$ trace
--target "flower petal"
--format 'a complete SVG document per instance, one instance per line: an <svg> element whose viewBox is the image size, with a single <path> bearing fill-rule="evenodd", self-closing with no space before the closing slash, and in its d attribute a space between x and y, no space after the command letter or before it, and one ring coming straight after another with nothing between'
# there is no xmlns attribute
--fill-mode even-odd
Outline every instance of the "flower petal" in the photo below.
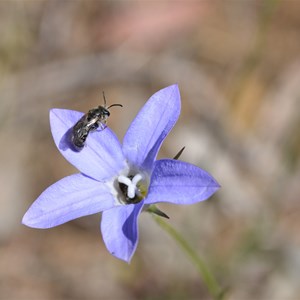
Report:
<svg viewBox="0 0 300 300"><path fill-rule="evenodd" d="M50 121L52 134L57 147L63 156L81 172L97 180L104 180L113 176L119 173L119 171L125 167L125 162L120 143L114 133L108 128L90 133L87 139L85 147L79 152L74 150L71 140L72 128L83 115L83 113L75 111L63 109L52 109L50 112Z"/></svg>
<svg viewBox="0 0 300 300"><path fill-rule="evenodd" d="M159 202L170 202L176 204L191 204L205 200L218 190L220 186L210 174L194 165L177 160L167 159L155 161L154 168L151 179L148 195L145 201L146 204L151 204Z"/></svg>
<svg viewBox="0 0 300 300"><path fill-rule="evenodd" d="M125 261L129 263L136 249L138 241L138 226L137 222L138 218L143 206L143 202L137 203L139 204L122 205L106 211L102 212L101 230L104 242L109 252L116 257Z"/></svg>
<svg viewBox="0 0 300 300"><path fill-rule="evenodd" d="M172 85L157 92L150 98L140 111L130 126L124 138L123 145L123 151L127 159L135 166L141 166L147 169L151 169L161 144L176 122L180 113L180 93L177 85Z"/></svg>
<svg viewBox="0 0 300 300"><path fill-rule="evenodd" d="M75 174L70 176L66 177L55 183L46 189L31 206L23 217L22 223L30 227L37 228L48 228L56 226L76 218L100 212L113 207L115 201L107 186L103 183L99 182L81 174Z"/></svg>

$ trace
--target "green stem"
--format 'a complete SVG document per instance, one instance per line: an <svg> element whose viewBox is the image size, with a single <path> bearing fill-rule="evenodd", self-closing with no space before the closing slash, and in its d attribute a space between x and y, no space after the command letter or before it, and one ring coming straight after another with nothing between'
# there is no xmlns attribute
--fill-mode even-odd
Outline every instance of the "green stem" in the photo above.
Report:
<svg viewBox="0 0 300 300"><path fill-rule="evenodd" d="M222 300L224 296L224 292L221 288L212 274L208 269L203 261L196 252L189 244L170 224L166 222L161 218L157 216L153 215L154 218L158 225L171 235L174 239L179 245L182 249L189 257L196 266L198 271L209 291L215 300Z"/></svg>

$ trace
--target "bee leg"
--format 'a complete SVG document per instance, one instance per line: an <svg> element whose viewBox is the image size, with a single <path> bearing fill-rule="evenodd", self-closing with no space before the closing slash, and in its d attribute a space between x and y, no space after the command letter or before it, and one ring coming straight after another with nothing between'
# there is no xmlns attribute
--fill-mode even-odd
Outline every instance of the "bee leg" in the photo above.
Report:
<svg viewBox="0 0 300 300"><path fill-rule="evenodd" d="M98 129L99 127L101 132L103 130L107 127L106 122L107 121L100 121L98 123L97 121Z"/></svg>

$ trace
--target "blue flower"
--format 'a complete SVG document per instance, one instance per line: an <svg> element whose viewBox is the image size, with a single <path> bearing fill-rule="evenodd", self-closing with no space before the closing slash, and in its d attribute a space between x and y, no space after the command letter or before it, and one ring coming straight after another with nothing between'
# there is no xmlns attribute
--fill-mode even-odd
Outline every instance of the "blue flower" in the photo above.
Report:
<svg viewBox="0 0 300 300"><path fill-rule="evenodd" d="M29 208L22 220L23 224L35 228L50 228L83 216L102 212L101 229L104 242L109 252L116 257L127 262L131 260L138 243L138 218L144 207L160 202L168 202L176 204L192 204L206 199L219 189L219 185L210 174L194 165L173 159L166 159L156 160L156 156L163 141L178 119L180 112L180 96L178 86L172 85L157 92L151 97L140 111L130 126L121 145L116 136L109 128L91 133L87 138L86 145L82 151L78 152L67 146L65 136L79 119L84 115L80 112L62 109L51 109L50 114L50 121L52 134L56 145L63 156L81 172L63 178L46 189Z"/></svg>

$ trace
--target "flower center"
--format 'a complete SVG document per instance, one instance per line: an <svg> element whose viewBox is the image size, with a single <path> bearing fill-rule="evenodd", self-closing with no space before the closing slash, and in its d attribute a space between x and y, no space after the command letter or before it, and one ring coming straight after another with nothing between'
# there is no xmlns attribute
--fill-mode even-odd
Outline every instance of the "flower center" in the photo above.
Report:
<svg viewBox="0 0 300 300"><path fill-rule="evenodd" d="M147 185L144 176L139 173L135 175L130 175L127 177L121 174L118 178L119 187L121 191L123 194L125 200L124 203L127 204L131 204L140 202L146 195L147 191Z"/></svg>

